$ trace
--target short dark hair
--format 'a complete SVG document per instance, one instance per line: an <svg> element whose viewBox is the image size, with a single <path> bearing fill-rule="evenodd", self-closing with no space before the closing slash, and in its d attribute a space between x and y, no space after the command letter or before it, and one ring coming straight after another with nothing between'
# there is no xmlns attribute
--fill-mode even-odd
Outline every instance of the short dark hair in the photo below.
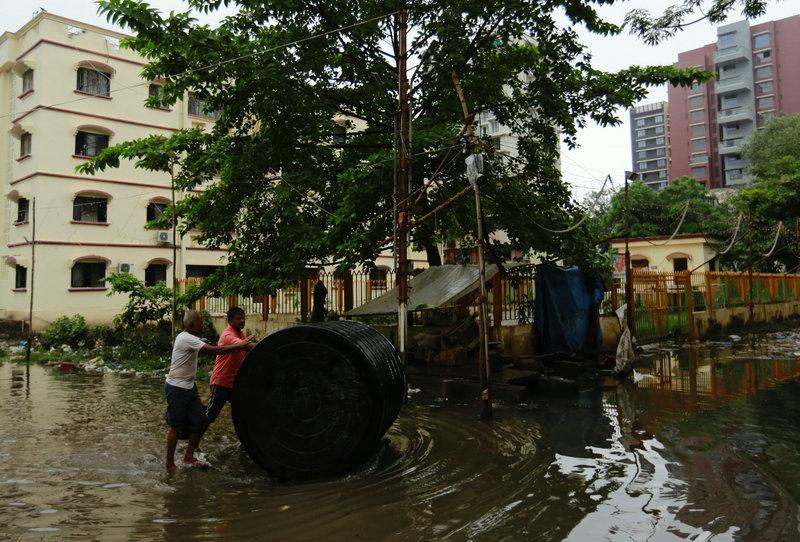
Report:
<svg viewBox="0 0 800 542"><path fill-rule="evenodd" d="M238 316L245 316L245 314L244 310L238 307L231 307L227 312L227 320L229 321Z"/></svg>

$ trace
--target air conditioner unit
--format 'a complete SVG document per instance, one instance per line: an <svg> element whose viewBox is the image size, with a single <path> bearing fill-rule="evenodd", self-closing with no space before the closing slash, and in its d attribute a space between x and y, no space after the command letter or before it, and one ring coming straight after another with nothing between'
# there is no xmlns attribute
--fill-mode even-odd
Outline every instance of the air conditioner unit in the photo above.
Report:
<svg viewBox="0 0 800 542"><path fill-rule="evenodd" d="M133 273L134 271L134 264L132 263L118 263L117 269L118 268L118 273Z"/></svg>
<svg viewBox="0 0 800 542"><path fill-rule="evenodd" d="M171 242L171 232L169 231L157 231L156 234L156 241L161 244L166 244Z"/></svg>

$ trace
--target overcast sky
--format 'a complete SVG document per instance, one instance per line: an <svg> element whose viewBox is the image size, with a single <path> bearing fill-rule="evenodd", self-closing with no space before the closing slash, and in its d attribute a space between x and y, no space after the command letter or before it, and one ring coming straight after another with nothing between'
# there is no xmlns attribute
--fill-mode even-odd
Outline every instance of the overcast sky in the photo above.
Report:
<svg viewBox="0 0 800 542"><path fill-rule="evenodd" d="M580 149L571 150L563 149L562 169L565 177L574 187L577 198L599 188L606 174L611 174L615 181L621 181L624 170L631 168L629 130L626 111L620 111L623 124L616 127L591 126L581 131L579 138ZM698 47L716 40L716 32L712 26L704 22L692 26L671 40L655 47L647 46L628 34L611 38L581 33L593 56L594 67L605 70L618 70L633 65L671 64L676 61L678 52ZM3 7L0 23L0 32L17 30L29 20L38 9L43 8L50 12L109 28L114 27L97 14L92 0L0 0ZM634 8L644 8L652 10L662 10L678 0L631 0L601 10L605 17L612 22L621 23L626 12ZM773 0L766 16L754 22L759 22L787 17L800 13L797 0ZM164 11L186 9L183 0L150 0L150 4ZM652 89L648 101L666 100L666 87ZM198 15L200 21L212 23L220 17L218 13L210 17ZM734 16L729 22L740 19Z"/></svg>

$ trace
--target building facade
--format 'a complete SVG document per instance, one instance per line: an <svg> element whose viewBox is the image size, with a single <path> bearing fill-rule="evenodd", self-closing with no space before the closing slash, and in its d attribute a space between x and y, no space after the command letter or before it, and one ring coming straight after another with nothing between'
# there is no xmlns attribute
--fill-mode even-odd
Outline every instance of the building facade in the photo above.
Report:
<svg viewBox="0 0 800 542"><path fill-rule="evenodd" d="M141 71L145 60L118 44L126 35L42 11L18 31L0 34L0 121L6 127L0 131L0 185L3 201L0 210L0 318L27 319L32 294L34 329L42 329L61 315L82 314L89 323L108 323L126 305L126 296L109 296L103 279L112 273L129 272L150 285L160 281L171 283L173 264L177 280L206 276L227 263L227 251L208 249L199 245L191 234L177 239L173 248L171 231L155 231L145 226L171 204L171 182L169 173L140 170L128 161L96 175L81 175L75 168L110 145L155 134L166 136L185 128L210 129L218 115L191 93L170 108L149 108L144 101L159 90L159 82L142 80ZM377 257L374 281L383 285L394 264L390 250ZM424 252L410 251L409 257L415 269L427 266ZM175 192L178 200L185 195Z"/></svg>
<svg viewBox="0 0 800 542"><path fill-rule="evenodd" d="M631 138L632 150L632 171L638 174L638 178L652 188L657 190L665 187L668 181L669 141L669 111L667 102L656 103L643 105L630 109Z"/></svg>
<svg viewBox="0 0 800 542"><path fill-rule="evenodd" d="M121 34L47 13L40 13L18 31L0 36L0 117L5 127L0 133L0 182L3 192L0 258L0 318L28 318L35 255L34 326L40 329L60 315L82 313L89 322L107 322L126 304L125 296L110 296L102 279L112 272L128 271L149 284L161 281L171 282L173 264L178 278L204 276L225 263L226 252L199 247L190 236L177 240L177 259L173 261L172 233L147 230L145 223L158 216L171 201L170 174L139 170L130 162L92 177L76 173L75 168L109 145L153 134L168 135L184 127L209 127L216 115L205 111L202 102L190 96L169 108L149 108L144 102L148 95L158 92L158 82L140 79L143 60L131 51L119 48Z"/></svg>
<svg viewBox="0 0 800 542"><path fill-rule="evenodd" d="M631 238L629 242L632 269L657 272L706 271L719 271L718 260L719 245L716 239L699 234L678 234L671 241L669 236L662 236ZM618 253L617 261L621 262L624 270L624 257L625 243L624 239L615 239L611 241L612 248Z"/></svg>
<svg viewBox="0 0 800 542"><path fill-rule="evenodd" d="M700 48L680 53L675 67L698 67L717 73L717 79L690 87L669 87L670 135L671 144L668 177L674 179L683 176L694 176L709 188L736 187L748 183L747 164L741 155L742 147L752 133L774 115L800 113L800 66L796 55L800 55L800 15L751 26L745 21L720 26L717 30L717 42Z"/></svg>

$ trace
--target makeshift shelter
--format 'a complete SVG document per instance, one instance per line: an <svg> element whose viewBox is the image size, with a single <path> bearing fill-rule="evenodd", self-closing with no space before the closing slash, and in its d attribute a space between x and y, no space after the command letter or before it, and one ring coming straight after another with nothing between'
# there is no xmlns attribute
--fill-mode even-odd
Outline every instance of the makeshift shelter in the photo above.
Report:
<svg viewBox="0 0 800 542"><path fill-rule="evenodd" d="M429 268L409 280L409 299L407 304L409 311L416 311L442 308L454 305L469 295L474 295L479 287L479 271L477 266L469 265L443 265ZM379 297L345 313L346 316L366 316L396 314L398 310L398 292L396 286ZM493 264L486 266L486 278L488 282L498 273L498 267ZM508 264L512 267L518 264Z"/></svg>

